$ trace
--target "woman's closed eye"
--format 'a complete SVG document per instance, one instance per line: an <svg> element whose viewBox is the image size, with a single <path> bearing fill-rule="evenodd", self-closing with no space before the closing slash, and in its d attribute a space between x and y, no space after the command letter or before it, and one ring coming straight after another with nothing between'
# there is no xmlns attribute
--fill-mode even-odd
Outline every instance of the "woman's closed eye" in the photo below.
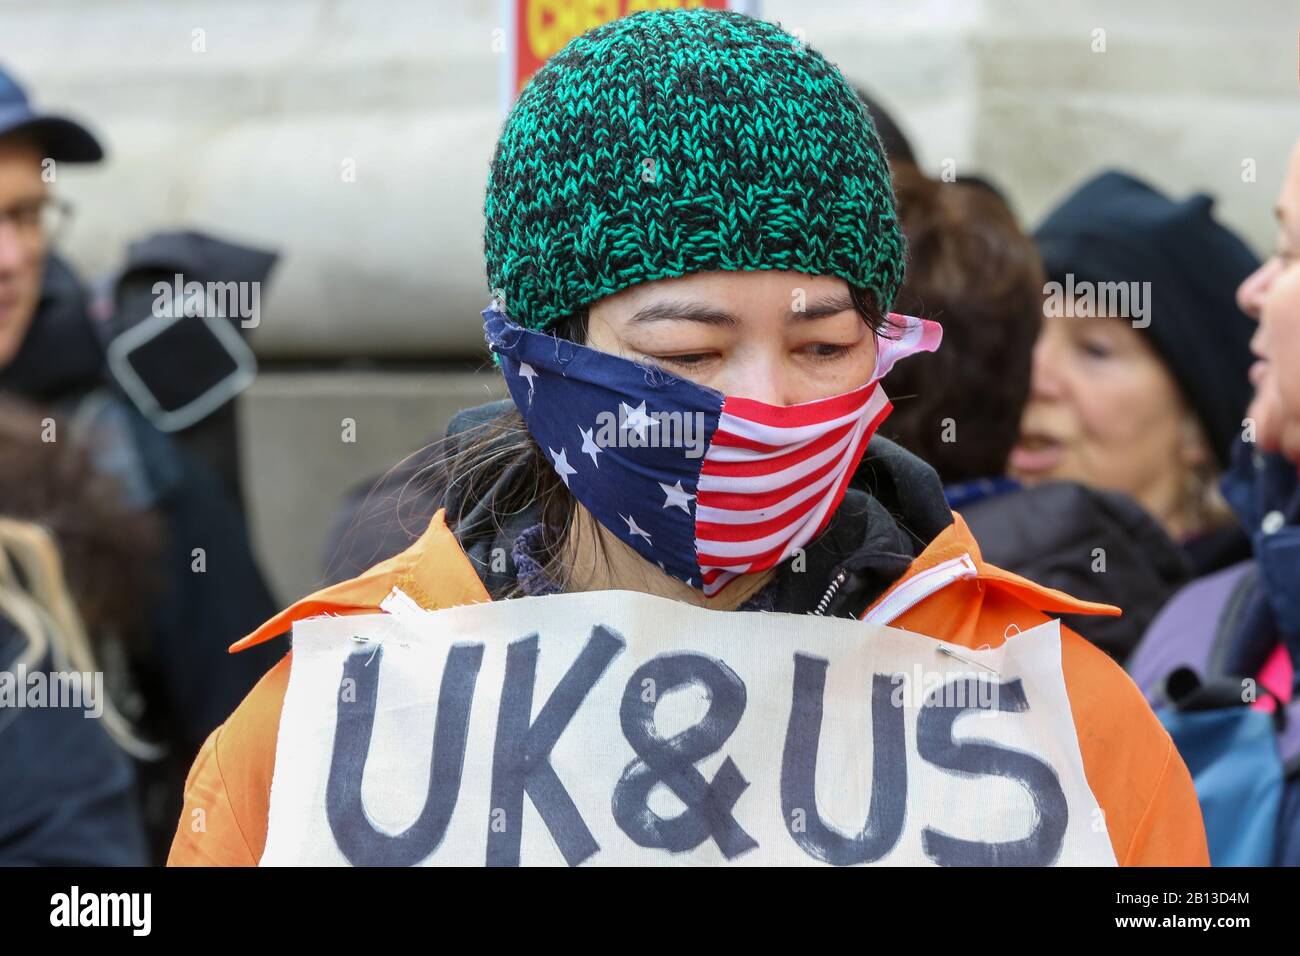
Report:
<svg viewBox="0 0 1300 956"><path fill-rule="evenodd" d="M857 346L829 343L818 343L808 347L809 354L816 360L821 361L834 360L846 355Z"/></svg>
<svg viewBox="0 0 1300 956"><path fill-rule="evenodd" d="M1103 359L1110 357L1115 351L1110 343L1097 339L1089 339L1085 338L1078 341L1077 346L1088 358Z"/></svg>
<svg viewBox="0 0 1300 956"><path fill-rule="evenodd" d="M720 358L719 354L714 352L698 352L674 355L647 355L647 357L656 363L682 368L699 369Z"/></svg>
<svg viewBox="0 0 1300 956"><path fill-rule="evenodd" d="M656 362L681 368L699 369L712 362L720 360L721 356L716 352L695 352L670 355L647 355ZM814 361L820 362L833 361L845 356L856 348L856 345L847 345L835 343L816 343L799 347L797 352Z"/></svg>

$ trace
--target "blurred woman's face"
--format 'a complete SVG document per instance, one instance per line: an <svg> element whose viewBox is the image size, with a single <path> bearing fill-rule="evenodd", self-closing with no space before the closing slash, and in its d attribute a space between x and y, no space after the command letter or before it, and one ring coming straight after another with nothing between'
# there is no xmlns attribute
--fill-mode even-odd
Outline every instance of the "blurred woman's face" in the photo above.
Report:
<svg viewBox="0 0 1300 956"><path fill-rule="evenodd" d="M1046 317L1034 350L1030 396L1022 419L1021 436L1009 459L1009 474L1030 485L1052 480L1074 480L1093 487L1124 492L1136 499L1176 536L1186 531L1177 524L1185 496L1185 472L1207 460L1208 451L1198 425L1189 412L1168 369L1138 331L1121 318Z"/></svg>
<svg viewBox="0 0 1300 956"><path fill-rule="evenodd" d="M1276 251L1238 290L1238 302L1242 309L1260 322L1250 345L1258 359L1251 371L1251 380L1255 388L1255 397L1247 414L1255 422L1257 443L1265 451L1279 451L1293 462L1300 463L1300 145L1299 141L1292 154L1276 209L1279 227Z"/></svg>
<svg viewBox="0 0 1300 956"><path fill-rule="evenodd" d="M670 373L731 395L784 406L830 397L863 386L871 377L877 359L874 333L852 305L847 283L840 278L779 271L708 272L638 284L594 302L589 311L587 345L642 363L660 366Z"/></svg>

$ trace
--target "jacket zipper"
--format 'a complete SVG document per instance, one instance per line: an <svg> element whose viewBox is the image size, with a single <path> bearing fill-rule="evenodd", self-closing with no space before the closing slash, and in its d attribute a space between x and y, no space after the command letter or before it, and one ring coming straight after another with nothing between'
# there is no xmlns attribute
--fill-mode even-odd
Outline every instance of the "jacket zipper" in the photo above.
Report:
<svg viewBox="0 0 1300 956"><path fill-rule="evenodd" d="M971 556L966 553L920 572L888 591L873 610L863 616L862 620L888 626L898 617L930 596L957 580L978 577L978 570Z"/></svg>
<svg viewBox="0 0 1300 956"><path fill-rule="evenodd" d="M847 578L847 572L841 568L836 575L825 592L819 600L813 613L819 615L823 616L831 600Z"/></svg>
<svg viewBox="0 0 1300 956"><path fill-rule="evenodd" d="M977 577L977 569L969 554L964 554L919 573L888 592L874 611L862 619L888 625L894 619L932 594L958 579ZM415 601L395 586L381 604L381 610L402 616L424 611ZM823 617L831 601L847 579L848 571L840 568L821 597L812 613Z"/></svg>

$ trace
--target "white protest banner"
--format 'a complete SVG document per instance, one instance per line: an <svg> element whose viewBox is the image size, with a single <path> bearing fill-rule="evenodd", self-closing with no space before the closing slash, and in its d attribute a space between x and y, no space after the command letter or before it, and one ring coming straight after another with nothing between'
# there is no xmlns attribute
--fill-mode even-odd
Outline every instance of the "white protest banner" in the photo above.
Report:
<svg viewBox="0 0 1300 956"><path fill-rule="evenodd" d="M263 865L619 865L892 864L1115 865L1111 844L1083 767L1061 670L1059 622L1050 622L978 652L920 635L846 619L772 613L711 611L631 591L604 591L486 603L426 612L391 598L384 606L400 613L316 618L294 624L293 659L279 731Z"/></svg>

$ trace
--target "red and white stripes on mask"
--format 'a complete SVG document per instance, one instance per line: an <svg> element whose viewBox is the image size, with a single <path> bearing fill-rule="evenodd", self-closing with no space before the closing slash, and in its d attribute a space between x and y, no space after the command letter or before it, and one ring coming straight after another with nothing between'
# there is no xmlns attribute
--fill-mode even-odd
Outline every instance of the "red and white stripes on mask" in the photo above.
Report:
<svg viewBox="0 0 1300 956"><path fill-rule="evenodd" d="M879 382L901 357L939 347L942 328L935 322L891 313L891 336L877 336L877 361L869 382L846 393L787 407L731 396L646 365L519 326L493 305L484 310L486 340L498 357L511 393L531 433L573 495L609 530L661 569L713 597L739 576L773 568L822 532L840 503L870 439L892 407ZM700 433L694 447L680 440L695 427Z"/></svg>

